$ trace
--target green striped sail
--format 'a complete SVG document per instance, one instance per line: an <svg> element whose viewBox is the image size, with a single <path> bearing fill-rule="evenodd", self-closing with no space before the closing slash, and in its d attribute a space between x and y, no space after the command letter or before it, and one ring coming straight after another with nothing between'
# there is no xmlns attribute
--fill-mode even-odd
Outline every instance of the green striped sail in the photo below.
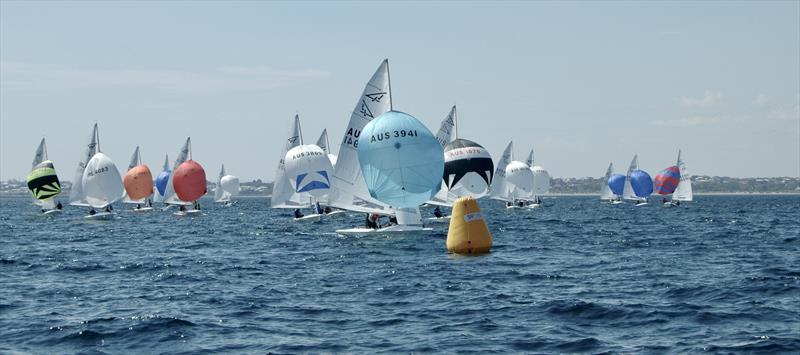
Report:
<svg viewBox="0 0 800 355"><path fill-rule="evenodd" d="M34 167L27 177L27 185L35 199L40 200L50 200L61 192L61 187L52 161L47 160L40 163Z"/></svg>

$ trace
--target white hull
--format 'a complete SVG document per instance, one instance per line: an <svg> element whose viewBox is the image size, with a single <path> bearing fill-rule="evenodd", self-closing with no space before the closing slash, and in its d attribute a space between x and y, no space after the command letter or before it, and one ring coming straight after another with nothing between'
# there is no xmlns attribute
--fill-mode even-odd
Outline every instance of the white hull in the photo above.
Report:
<svg viewBox="0 0 800 355"><path fill-rule="evenodd" d="M46 216L50 216L59 215L64 211L60 209L50 209L52 210L47 210L42 213L42 215Z"/></svg>
<svg viewBox="0 0 800 355"><path fill-rule="evenodd" d="M144 213L153 211L153 207L141 207L143 208L135 209L137 208L132 209L133 212L138 213Z"/></svg>
<svg viewBox="0 0 800 355"><path fill-rule="evenodd" d="M543 205L539 204L529 204L531 205L527 205L526 208L534 209L535 208L539 208Z"/></svg>
<svg viewBox="0 0 800 355"><path fill-rule="evenodd" d="M405 235L409 235L421 233L428 233L433 231L433 229L419 226L401 225L395 225L378 229L364 228L353 228L336 230L336 233L345 236L359 236L382 235L386 236Z"/></svg>
<svg viewBox="0 0 800 355"><path fill-rule="evenodd" d="M441 217L433 217L427 218L423 221L426 223L437 224L445 224L450 222L451 216L443 216Z"/></svg>
<svg viewBox="0 0 800 355"><path fill-rule="evenodd" d="M635 204L635 207L646 206L650 204L646 202L641 203Z"/></svg>
<svg viewBox="0 0 800 355"><path fill-rule="evenodd" d="M99 212L93 215L89 215L83 217L86 219L89 220L110 220L114 218L116 214L112 212Z"/></svg>
<svg viewBox="0 0 800 355"><path fill-rule="evenodd" d="M507 209L511 209L522 208L521 206L516 205L512 205L510 206L506 206Z"/></svg>
<svg viewBox="0 0 800 355"><path fill-rule="evenodd" d="M200 215L202 211L201 210L197 210L193 209L192 210L180 211L175 212L174 215L183 217L184 216L193 216Z"/></svg>
<svg viewBox="0 0 800 355"><path fill-rule="evenodd" d="M622 200L615 200L611 201L611 204L615 205L620 204L624 203L623 202Z"/></svg>
<svg viewBox="0 0 800 355"><path fill-rule="evenodd" d="M311 214L301 217L297 218L293 218L295 222L316 222L320 221L323 215L317 214Z"/></svg>
<svg viewBox="0 0 800 355"><path fill-rule="evenodd" d="M335 210L323 215L327 218L328 217L335 217L337 216L342 217L346 215L346 211L342 210Z"/></svg>

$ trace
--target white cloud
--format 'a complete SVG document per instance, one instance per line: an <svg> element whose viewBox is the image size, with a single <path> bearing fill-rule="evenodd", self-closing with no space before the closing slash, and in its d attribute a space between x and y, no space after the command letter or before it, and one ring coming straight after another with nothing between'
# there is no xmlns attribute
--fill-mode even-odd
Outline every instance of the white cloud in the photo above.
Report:
<svg viewBox="0 0 800 355"><path fill-rule="evenodd" d="M719 104L723 96L721 92L706 90L702 98L696 98L684 97L680 99L681 106L686 107L709 107Z"/></svg>
<svg viewBox="0 0 800 355"><path fill-rule="evenodd" d="M759 94L754 98L753 103L757 106L765 106L769 101L768 97L764 94Z"/></svg>
<svg viewBox="0 0 800 355"><path fill-rule="evenodd" d="M718 123L722 121L722 119L718 117L708 116L692 116L671 120L665 120L653 121L652 123L659 126L670 127L683 127L705 125L709 125Z"/></svg>
<svg viewBox="0 0 800 355"><path fill-rule="evenodd" d="M204 71L173 70L167 69L97 69L71 68L59 66L0 61L0 74L3 79L0 85L3 90L16 91L32 91L60 89L101 88L109 87L130 86L147 87L158 90L187 93L207 93L268 90L330 76L327 72L315 69L281 70L263 66L249 67L222 67Z"/></svg>

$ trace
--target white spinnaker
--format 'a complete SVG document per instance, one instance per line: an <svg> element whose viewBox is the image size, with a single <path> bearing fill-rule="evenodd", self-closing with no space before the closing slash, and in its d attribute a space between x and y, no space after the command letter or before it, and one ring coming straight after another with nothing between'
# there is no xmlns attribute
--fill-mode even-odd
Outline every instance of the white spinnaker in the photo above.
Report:
<svg viewBox="0 0 800 355"><path fill-rule="evenodd" d="M85 151L79 160L74 179L73 178L69 199L69 204L75 206L90 206L88 201L87 201L82 187L83 173L89 161L98 151L99 140L98 135L98 125L95 123L91 134L89 142Z"/></svg>
<svg viewBox="0 0 800 355"><path fill-rule="evenodd" d="M609 180L613 172L613 162L610 162L603 180L600 190L600 200L610 200L614 198L614 195L612 191L609 186Z"/></svg>
<svg viewBox="0 0 800 355"><path fill-rule="evenodd" d="M220 199L215 202L226 202L230 201L233 197L238 195L240 191L240 183L238 177L230 175L224 175L220 180L220 184L222 191L222 195Z"/></svg>
<svg viewBox="0 0 800 355"><path fill-rule="evenodd" d="M174 162L172 172L169 177L165 191L163 202L168 204L183 205L189 205L193 203L191 202L183 201L179 199L174 189L173 184L174 173L178 166L185 162L190 155L191 144L190 141L190 137L188 137L182 148L180 152Z"/></svg>
<svg viewBox="0 0 800 355"><path fill-rule="evenodd" d="M456 111L456 106L454 105L451 109L449 113L442 122L439 130L436 135L436 138L443 147L455 139L458 138L456 132L457 132Z"/></svg>
<svg viewBox="0 0 800 355"><path fill-rule="evenodd" d="M512 161L507 166L505 170L505 189L503 197L503 200L508 201L512 201L517 199L528 200L533 196L533 173L528 165L520 161Z"/></svg>
<svg viewBox="0 0 800 355"><path fill-rule="evenodd" d="M155 186L154 185L153 194L153 202L163 202L164 200L164 196L160 194L157 187ZM162 172L167 171L169 171L169 164L168 155L165 155L165 160L162 167ZM156 179L159 178L157 174ZM166 194L166 190L165 188L165 192Z"/></svg>
<svg viewBox="0 0 800 355"><path fill-rule="evenodd" d="M504 150L502 155L497 162L491 186L490 198L506 201L510 201L507 196L506 177L506 168L513 158L513 141L511 141Z"/></svg>
<svg viewBox="0 0 800 355"><path fill-rule="evenodd" d="M88 204L94 208L103 208L120 200L125 193L121 176L114 162L107 156L101 152L97 152L89 161L84 172L82 179L82 190Z"/></svg>
<svg viewBox="0 0 800 355"><path fill-rule="evenodd" d="M283 147L282 148L278 166L276 170L271 201L271 208L297 208L307 206L309 201L302 201L295 194L286 174L285 157L287 152L291 149L302 144L302 134L300 124L299 115L295 115L293 123L290 129Z"/></svg>
<svg viewBox="0 0 800 355"><path fill-rule="evenodd" d="M534 197L539 196L545 195L549 192L550 184L550 176L549 172L540 166L531 166L530 169L533 175L533 193Z"/></svg>
<svg viewBox="0 0 800 355"><path fill-rule="evenodd" d="M680 181L678 185L673 193L672 199L678 201L693 201L693 194L691 182L691 177L688 172L686 166L681 157L681 151L679 150L677 161L677 166L679 167L680 175Z"/></svg>
<svg viewBox="0 0 800 355"><path fill-rule="evenodd" d="M632 172L639 169L638 164L638 155L635 155L632 160L630 164L629 168L627 172L623 192L623 199L628 200L632 200L637 201L646 200L646 199L636 196L633 190L630 180Z"/></svg>
<svg viewBox="0 0 800 355"><path fill-rule="evenodd" d="M370 121L391 109L391 91L389 79L388 60L384 60L366 85L352 114L341 143L332 179L333 191L329 194L330 204L335 207L354 211L369 212L385 212L391 209L387 205L371 197L362 174L358 158L357 142L362 130Z"/></svg>

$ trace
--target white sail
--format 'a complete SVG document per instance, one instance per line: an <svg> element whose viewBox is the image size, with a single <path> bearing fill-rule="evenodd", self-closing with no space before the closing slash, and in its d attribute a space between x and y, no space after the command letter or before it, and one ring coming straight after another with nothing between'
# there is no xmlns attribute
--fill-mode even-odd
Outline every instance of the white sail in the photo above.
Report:
<svg viewBox="0 0 800 355"><path fill-rule="evenodd" d="M191 202L183 201L179 199L174 189L173 184L174 172L181 164L185 162L190 155L191 144L190 137L188 137L181 150L174 162L172 172L169 177L167 185L165 191L163 202L168 204L185 205L189 205L193 203Z"/></svg>
<svg viewBox="0 0 800 355"><path fill-rule="evenodd" d="M680 175L680 180L678 185L673 193L672 199L678 201L693 201L693 194L691 182L691 178L681 157L681 151L679 150L677 161L677 166L679 167Z"/></svg>
<svg viewBox="0 0 800 355"><path fill-rule="evenodd" d="M216 185L214 197L215 202L224 202L228 200L223 200L223 193L222 184L221 182L224 175L225 177L225 172L224 163L222 166L216 182Z"/></svg>
<svg viewBox="0 0 800 355"><path fill-rule="evenodd" d="M507 191L506 182L506 169L513 159L513 141L510 141L497 163L491 186L490 198L506 201L510 201Z"/></svg>
<svg viewBox="0 0 800 355"><path fill-rule="evenodd" d="M89 142L85 151L81 156L76 171L75 176L72 182L69 200L69 204L75 206L89 206L89 202L87 201L82 187L83 175L85 169L90 159L95 155L98 150L98 145L99 141L98 134L98 125L95 123L91 134Z"/></svg>
<svg viewBox="0 0 800 355"><path fill-rule="evenodd" d="M387 205L371 197L365 183L358 160L357 143L361 132L368 122L391 109L391 90L389 78L388 60L384 60L366 85L353 112L341 142L332 180L334 190L329 195L331 206L356 211L385 211L389 209Z"/></svg>
<svg viewBox="0 0 800 355"><path fill-rule="evenodd" d="M530 169L533 175L533 193L534 197L545 195L549 192L550 184L550 177L549 172L540 166L531 166Z"/></svg>
<svg viewBox="0 0 800 355"><path fill-rule="evenodd" d="M155 186L154 185L153 202L163 202L164 200L164 196L159 192L157 187ZM165 160L162 166L162 172L169 171L169 164L168 155L165 155ZM165 188L165 192L166 194L166 190ZM156 180L158 177L157 175Z"/></svg>
<svg viewBox="0 0 800 355"><path fill-rule="evenodd" d="M610 162L602 183L600 191L600 200L611 200L615 197L612 191L609 186L609 180L613 172L613 162Z"/></svg>
<svg viewBox="0 0 800 355"><path fill-rule="evenodd" d="M294 120L286 139L285 143L281 150L281 154L279 158L279 163L276 171L271 200L271 208L298 208L308 205L308 201L301 201L294 193L291 185L286 174L285 157L287 152L291 149L302 144L302 136L299 115L295 115Z"/></svg>
<svg viewBox="0 0 800 355"><path fill-rule="evenodd" d="M630 179L633 171L639 169L638 164L638 155L635 155L632 160L630 164L629 168L627 172L623 192L623 199L627 200L631 200L638 201L645 200L647 199L636 196L633 190Z"/></svg>
<svg viewBox="0 0 800 355"><path fill-rule="evenodd" d="M45 138L42 138L41 142L36 151L32 164L32 168L36 167L37 165L46 160L48 160L46 147Z"/></svg>
<svg viewBox="0 0 800 355"><path fill-rule="evenodd" d="M82 179L82 190L88 205L94 208L103 208L120 200L124 194L124 189L121 176L114 162L106 155L98 151L89 161L84 172Z"/></svg>
<svg viewBox="0 0 800 355"><path fill-rule="evenodd" d="M456 133L457 131L456 110L456 106L454 105L448 115L443 120L437 133L436 138L443 147L453 140L458 138Z"/></svg>
<svg viewBox="0 0 800 355"><path fill-rule="evenodd" d="M316 145L323 149L323 150L331 162L332 166L335 166L338 159L337 155L331 153L329 140L327 132L327 129L324 129L321 134L317 141Z"/></svg>

